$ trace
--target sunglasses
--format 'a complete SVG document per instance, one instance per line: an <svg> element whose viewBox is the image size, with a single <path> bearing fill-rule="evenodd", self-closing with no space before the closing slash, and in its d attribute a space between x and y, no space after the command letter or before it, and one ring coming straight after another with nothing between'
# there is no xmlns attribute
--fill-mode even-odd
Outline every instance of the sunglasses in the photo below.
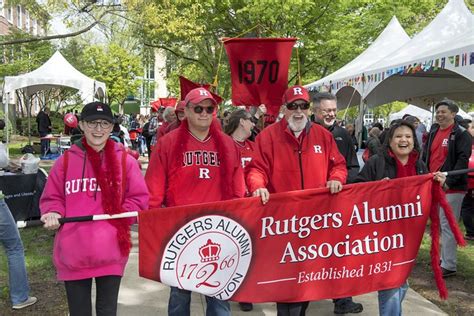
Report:
<svg viewBox="0 0 474 316"><path fill-rule="evenodd" d="M193 111L197 114L199 114L203 112L205 110L207 114L212 114L214 112L215 108L214 106L207 107L199 106L195 106L191 108L194 110Z"/></svg>
<svg viewBox="0 0 474 316"><path fill-rule="evenodd" d="M289 110L297 110L298 108L298 107L302 110L308 110L310 107L310 103L304 103L300 104L294 103L290 103L286 105L286 108Z"/></svg>

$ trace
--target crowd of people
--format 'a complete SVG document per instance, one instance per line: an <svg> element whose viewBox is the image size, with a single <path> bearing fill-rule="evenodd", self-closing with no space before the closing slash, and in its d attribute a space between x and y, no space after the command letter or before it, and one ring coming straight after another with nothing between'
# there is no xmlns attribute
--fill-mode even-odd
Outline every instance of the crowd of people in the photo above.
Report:
<svg viewBox="0 0 474 316"><path fill-rule="evenodd" d="M353 125L340 126L337 120L337 98L329 93L318 93L312 96L303 86L292 86L283 94L280 114L276 122L265 121L266 106L237 108L220 119L217 115L218 103L206 88L193 88L177 106L157 109L148 117L132 115L127 124L113 116L108 104L97 102L86 104L79 117L79 125L82 135L54 164L40 202L41 216L45 228L57 231L52 258L60 281L64 280L70 315L91 315L91 288L94 278L97 288L96 315L115 315L120 284L131 246L129 226L134 222L127 219L96 222L82 222L60 225L59 219L64 217L122 213L126 211L168 207L256 196L266 205L273 193L324 187L336 196L345 184L406 177L430 172L443 189L457 219L462 215L466 228L466 238L474 240L473 202L473 174L447 176L442 172L473 167L472 151L474 131L472 121L457 121L458 107L452 100L444 100L436 104L436 122L427 133L415 116L408 116L394 122L386 129L376 123L368 130L368 140L362 144L368 152L364 166L360 167L357 155L358 144ZM445 278L456 274L456 241L443 213L440 209L442 240L441 267ZM403 300L408 287L406 282L400 288L381 290L378 294L380 315L401 315ZM144 138L149 165L144 178L138 164L124 149L129 130L138 131ZM168 306L168 315L190 315L191 292L172 286ZM361 313L364 307L349 297L334 299L334 314ZM303 316L310 302L277 302L278 315ZM30 305L37 300L28 295L27 287L10 283L13 306ZM207 315L231 315L229 302L207 296ZM252 310L252 303L240 302L241 310ZM211 158L206 162L198 157L205 155ZM15 294L19 287L24 290L20 296Z"/></svg>

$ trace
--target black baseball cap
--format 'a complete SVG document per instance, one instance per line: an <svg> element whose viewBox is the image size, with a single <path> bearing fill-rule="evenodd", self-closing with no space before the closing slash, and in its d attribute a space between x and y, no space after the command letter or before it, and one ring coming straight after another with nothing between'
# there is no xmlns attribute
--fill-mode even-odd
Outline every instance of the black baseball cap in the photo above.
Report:
<svg viewBox="0 0 474 316"><path fill-rule="evenodd" d="M83 121L91 121L99 119L101 119L114 123L114 118L111 109L107 104L100 102L92 102L87 104L86 104L82 110L80 118Z"/></svg>

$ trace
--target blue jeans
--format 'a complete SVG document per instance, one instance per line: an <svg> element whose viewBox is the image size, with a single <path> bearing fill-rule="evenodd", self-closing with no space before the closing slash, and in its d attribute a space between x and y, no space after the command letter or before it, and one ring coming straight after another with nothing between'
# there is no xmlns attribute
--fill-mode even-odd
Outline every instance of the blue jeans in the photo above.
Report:
<svg viewBox="0 0 474 316"><path fill-rule="evenodd" d="M408 284L406 281L401 287L397 288L378 291L379 315L382 316L398 316L402 315L402 302L405 296L408 289Z"/></svg>
<svg viewBox="0 0 474 316"><path fill-rule="evenodd" d="M171 287L170 297L169 301L168 310L168 316L189 316L190 312L191 292L189 291L180 289L175 287ZM211 297L206 296L206 301L207 305L206 312L206 316L230 316L230 305L228 301L224 301Z"/></svg>
<svg viewBox="0 0 474 316"><path fill-rule="evenodd" d="M5 250L8 259L9 279L9 290L12 304L15 305L23 302L28 299L29 292L29 288L26 270L23 245L13 217L4 199L0 199L0 241Z"/></svg>

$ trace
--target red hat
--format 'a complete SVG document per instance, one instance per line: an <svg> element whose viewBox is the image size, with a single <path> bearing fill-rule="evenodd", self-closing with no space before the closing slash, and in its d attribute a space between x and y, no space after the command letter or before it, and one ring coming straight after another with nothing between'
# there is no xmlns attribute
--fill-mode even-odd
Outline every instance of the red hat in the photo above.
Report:
<svg viewBox="0 0 474 316"><path fill-rule="evenodd" d="M175 111L176 112L184 112L184 109L186 105L186 102L184 101L179 101L176 106Z"/></svg>
<svg viewBox="0 0 474 316"><path fill-rule="evenodd" d="M286 104L291 103L297 100L303 100L309 103L310 99L309 94L306 88L303 87L298 85L296 85L287 89L284 94L282 100L283 104Z"/></svg>
<svg viewBox="0 0 474 316"><path fill-rule="evenodd" d="M212 101L213 105L217 105L217 103L213 96L212 96L211 92L204 88L200 87L198 88L192 89L186 96L184 101L186 106L189 102L190 102L194 104L198 104L204 100L208 99Z"/></svg>

